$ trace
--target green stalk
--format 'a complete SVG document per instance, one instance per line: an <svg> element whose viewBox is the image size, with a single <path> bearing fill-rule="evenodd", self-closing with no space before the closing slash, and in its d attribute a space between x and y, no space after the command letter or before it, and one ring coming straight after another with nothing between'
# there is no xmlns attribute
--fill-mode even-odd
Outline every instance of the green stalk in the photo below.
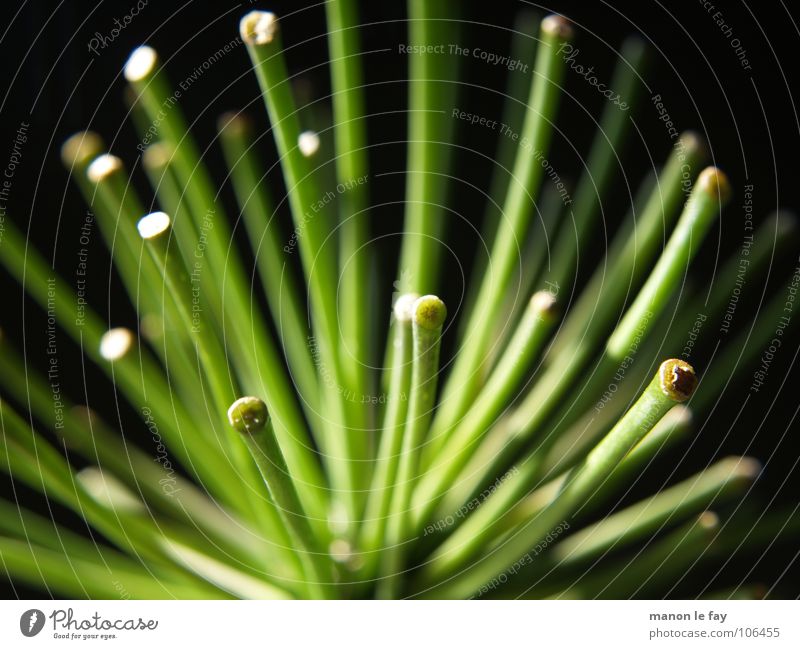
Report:
<svg viewBox="0 0 800 649"><path fill-rule="evenodd" d="M184 329L190 329L191 310L186 272L181 263L170 262L168 247L171 219L166 213L156 212L142 217L137 226L148 250L161 273L165 288L173 300L180 316L185 324ZM211 331L194 337L195 352L210 390L211 404L209 423L222 420L222 416L215 417L214 413L222 413L233 399L237 387L231 380L224 351ZM220 438L215 436L219 443L225 444L218 450L244 480L246 485L245 492L252 514L267 529L274 529L276 525L275 516L260 494L260 481L254 465L239 437L230 433Z"/></svg>
<svg viewBox="0 0 800 649"><path fill-rule="evenodd" d="M78 599L88 598L113 600L121 598L148 599L226 599L226 593L209 584L181 581L162 574L148 575L137 563L121 558L111 558L108 551L103 553L102 563L74 555L64 550L48 548L30 542L0 537L0 560L10 577L19 579L48 593L53 589L64 595Z"/></svg>
<svg viewBox="0 0 800 649"><path fill-rule="evenodd" d="M413 519L416 526L425 522L463 469L476 445L517 393L543 348L548 335L556 321L556 301L554 296L545 290L537 293L531 298L523 319L484 388L462 418L453 429L441 431L431 429L431 435L441 434L446 439L441 445L441 450L426 468L426 473L415 491Z"/></svg>
<svg viewBox="0 0 800 649"><path fill-rule="evenodd" d="M528 144L518 150L513 172L514 181L510 186L502 211L503 219L496 236L489 261L492 271L484 276L476 305L480 307L472 313L467 327L468 337L464 340L451 369L450 378L444 388L440 408L443 428L448 428L460 418L474 399L479 387L479 369L487 352L495 323L494 315L500 311L504 297L503 287L507 286L518 263L519 242L525 240L532 213L532 206L536 203L544 170L533 153L547 154L552 133L565 63L558 49L572 37L573 29L563 17L550 15L541 22L541 34L529 99L529 105L522 131L520 141Z"/></svg>
<svg viewBox="0 0 800 649"><path fill-rule="evenodd" d="M447 182L447 169L452 152L450 139L454 130L454 124L448 113L454 103L458 62L442 54L428 53L410 57L408 69L408 124L405 217L399 268L399 277L408 279L408 285L401 285L399 290L427 293L437 290L445 217L444 206ZM408 0L408 39L413 45L426 46L457 42L457 22L447 19L455 3L440 3L423 0Z"/></svg>
<svg viewBox="0 0 800 649"><path fill-rule="evenodd" d="M728 180L720 170L710 167L701 173L672 234L659 259L639 293L606 343L604 352L590 376L589 387L583 389L589 394L595 394L603 388L623 364L631 365L638 350L688 268L690 262L698 250L702 239L729 196L730 192ZM520 449L541 434L543 425L560 409L568 408L571 404L564 404L565 397L579 379L582 371L597 347L585 336L553 363L504 425L507 432L500 432L501 438L507 435L505 444L483 474L489 476L499 474L517 455ZM558 437L551 433L538 450L540 456L545 455ZM564 427L583 413L573 406L573 414L561 418L559 425Z"/></svg>
<svg viewBox="0 0 800 649"><path fill-rule="evenodd" d="M742 457L730 457L716 463L707 469L652 496L616 512L594 524L584 527L556 545L552 552L552 560L561 567L566 563L584 562L641 540L713 505L718 506L735 497L741 496L754 482L761 470L761 464L752 458Z"/></svg>
<svg viewBox="0 0 800 649"><path fill-rule="evenodd" d="M125 78L137 92L139 102L157 128L158 136L175 151L171 164L180 182L198 239L197 250L200 254L199 290L214 317L211 321L203 320L202 327L215 327L233 359L232 363L242 375L243 387L248 390L265 392L276 430L293 473L299 477L300 493L315 520L323 520L327 507L325 482L289 381L283 366L283 360L276 349L259 310L251 303L247 289L249 285L238 256L230 253L232 238L227 218L216 196L212 181L202 161L197 147L188 131L175 94L171 93L164 74L158 70L159 59L155 51L145 46L133 51L125 67ZM246 314L249 327L242 327L242 314Z"/></svg>
<svg viewBox="0 0 800 649"><path fill-rule="evenodd" d="M606 436L570 474L558 495L531 521L501 547L477 561L468 572L462 573L433 591L437 595L441 589L450 597L471 597L480 587L489 582L539 542L558 525L567 520L607 477L636 443L648 432L675 403L687 400L696 388L697 380L693 368L682 361L672 359L662 363L658 371L635 404ZM448 567L440 564L458 563L458 552L443 557L435 574L449 574ZM433 564L427 564L424 574L431 576ZM508 488L507 483L499 489Z"/></svg>
<svg viewBox="0 0 800 649"><path fill-rule="evenodd" d="M641 597L642 592L657 591L660 585L668 586L674 584L677 576L686 574L687 570L706 554L720 531L719 519L716 514L706 511L693 520L645 549L621 566L617 563L602 569L595 569L573 586L558 595L558 599L623 599Z"/></svg>
<svg viewBox="0 0 800 649"><path fill-rule="evenodd" d="M584 251L589 239L594 234L594 223L601 212L602 197L609 191L615 170L619 168L619 153L623 146L630 123L629 107L635 103L642 88L641 74L646 62L647 49L643 40L638 37L630 37L622 45L619 60L609 87L614 88L626 101L629 109L623 110L613 102L607 103L593 142L586 165L576 188L574 201L575 205L572 215L573 227L565 227L561 229L554 245L551 257L552 264L546 278L555 286L564 287L572 284L578 273L577 263L578 255Z"/></svg>
<svg viewBox="0 0 800 649"><path fill-rule="evenodd" d="M398 587L403 555L403 546L413 535L413 524L410 509L414 482L418 479L420 447L428 430L436 400L442 328L446 315L446 306L437 296L429 295L418 298L414 303L412 322L413 354L408 410L403 437L396 482L387 523L387 547L384 551L381 572L385 579L378 587L384 596L393 597Z"/></svg>
<svg viewBox="0 0 800 649"><path fill-rule="evenodd" d="M141 217L137 225L138 231L146 249L159 272L165 300L173 302L179 318L179 330L184 331L192 331L192 342L197 356L203 369L203 375L210 388L212 401L212 412L224 411L225 407L233 400L233 396L239 388L229 369L225 353L213 331L195 332L192 323L192 308L189 278L182 260L174 255L170 255L169 246L172 229L172 218L164 212L154 212Z"/></svg>
<svg viewBox="0 0 800 649"><path fill-rule="evenodd" d="M176 402L160 368L144 350L111 363L101 353L101 343L107 331L99 317L87 305L82 312L78 308L78 299L71 287L54 274L48 265L33 248L27 247L26 238L7 220L0 250L0 261L19 282L44 311L50 308L51 294L59 296L56 303L57 323L107 375L137 409L149 409L153 412L166 413L157 423L165 439L179 456L182 463L214 494L229 505L236 505L230 501L232 485L237 483L236 476L220 465L204 434L198 434L196 421L180 403ZM191 452L186 444L191 442Z"/></svg>
<svg viewBox="0 0 800 649"><path fill-rule="evenodd" d="M568 314L550 353L552 359L563 358L566 352L585 337L590 344L600 344L601 336L608 335L608 328L613 326L630 292L638 287L641 278L650 266L664 240L664 234L671 231L680 212L680 205L685 196L684 176L688 169L694 170L705 155L705 147L700 137L691 132L682 134L658 177L657 183L648 194L647 202L634 201L632 212L625 219L616 234L602 262L597 268ZM644 182L642 188L650 188L650 183Z"/></svg>
<svg viewBox="0 0 800 649"><path fill-rule="evenodd" d="M93 188L85 198L95 211L101 232L131 301L143 318L157 312L160 306L155 292L141 289L143 283L146 288L158 277L157 272L151 260L140 258L136 228L136 221L143 212L142 204L130 183L129 177L121 160L115 156L104 154L94 159L86 169L88 184L83 181L77 183L82 190Z"/></svg>
<svg viewBox="0 0 800 649"><path fill-rule="evenodd" d="M259 469L270 495L282 518L300 546L299 553L307 572L309 593L315 598L322 599L331 594L332 579L330 561L319 546L319 538L311 527L280 447L271 425L266 404L256 397L243 397L233 402L228 411L228 418L232 427L240 433Z"/></svg>
<svg viewBox="0 0 800 649"><path fill-rule="evenodd" d="M394 321L391 329L394 349L389 387L387 393L388 404L382 427L382 435L362 526L360 550L364 553L364 575L372 575L380 559L380 549L383 542L397 476L403 443L403 433L407 420L413 361L412 334L413 305L420 296L412 293L400 296L394 303Z"/></svg>
<svg viewBox="0 0 800 649"><path fill-rule="evenodd" d="M684 212L661 257L634 301L608 341L605 351L612 360L622 360L627 353L630 341L643 321L651 322L656 318L685 273L690 261L696 253L705 233L731 195L730 183L722 172L712 167L704 170L700 175Z"/></svg>
<svg viewBox="0 0 800 649"><path fill-rule="evenodd" d="M358 185L352 190L343 193L340 198L339 211L341 226L339 230L339 267L341 272L339 293L342 342L340 353L344 379L356 395L371 394L372 384L369 368L372 330L363 306L369 301L369 258L366 247L368 239L368 186ZM359 49L357 6L355 0L331 0L325 4L328 28L328 35L337 179L340 184L368 176L366 125L362 86L363 79ZM369 423L368 408L353 408L359 416L357 423L363 428Z"/></svg>
<svg viewBox="0 0 800 649"><path fill-rule="evenodd" d="M297 288L293 274L285 268L282 252L284 242L265 180L266 176L252 141L252 124L241 114L227 113L218 120L218 130L223 150L259 273L278 333L290 367L290 373L298 391L302 396L301 403L314 431L321 435L321 427L318 397L318 377L310 356L306 338L307 322L300 299L301 292Z"/></svg>
<svg viewBox="0 0 800 649"><path fill-rule="evenodd" d="M446 554L453 548L458 548L462 565L488 546L501 545L509 532L533 519L560 492L570 474L564 473L538 488L525 498L515 503L505 502L503 507L499 508L492 502L472 514L437 550L433 557ZM595 510L626 485L631 485L633 479L647 463L666 447L672 446L688 434L691 418L687 407L678 404L668 412L623 459L580 507L584 514Z"/></svg>
<svg viewBox="0 0 800 649"><path fill-rule="evenodd" d="M318 350L321 363L326 367L332 380L321 383L321 401L330 421L329 440L336 450L332 460L343 465L342 469L330 474L338 496L344 503L347 518L345 525L350 526L360 517L362 493L368 474L366 465L368 441L364 431L348 429L347 413L340 392L342 388L336 313L335 260L330 246L324 241L325 225L317 221L322 217L313 210L323 197L319 192L307 160L297 146L300 129L284 60L277 16L268 12L252 11L240 21L240 32L249 52L271 122L284 176L302 263L305 271L315 335L312 343Z"/></svg>

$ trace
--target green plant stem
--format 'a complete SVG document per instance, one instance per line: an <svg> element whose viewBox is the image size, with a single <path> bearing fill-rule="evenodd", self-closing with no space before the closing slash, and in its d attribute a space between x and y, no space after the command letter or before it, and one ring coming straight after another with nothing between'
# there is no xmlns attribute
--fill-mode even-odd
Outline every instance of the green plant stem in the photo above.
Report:
<svg viewBox="0 0 800 649"><path fill-rule="evenodd" d="M662 418L623 459L582 505L579 511L585 516L597 510L616 494L627 486L628 492L636 486L636 478L643 468L651 463L658 454L675 445L686 437L691 429L691 416L688 407L676 404ZM452 545L466 550L467 543L477 548L477 539L471 535L471 531L488 543L492 544L492 539L502 539L504 534L530 520L558 494L569 474L558 471L558 476L540 487L504 512L497 512L490 518L482 517L476 513L474 521L470 519L453 534ZM568 471L578 460L566 465L562 471ZM587 451L576 455L578 459L584 458ZM438 551L443 554L446 547L442 546Z"/></svg>
<svg viewBox="0 0 800 649"><path fill-rule="evenodd" d="M227 218L216 197L211 179L202 161L197 147L188 131L175 95L171 92L164 74L158 69L159 63L156 53L145 46L134 51L125 67L126 78L137 93L137 99L157 128L158 136L174 150L171 164L181 185L198 240L201 256L200 293L214 318L203 320L202 327L215 327L241 376L242 388L254 392L264 392L272 414L274 425L290 467L298 479L299 492L313 520L322 521L327 510L326 484L283 364L259 309L250 302L246 277L238 256L229 252L233 241ZM249 326L242 327L242 314L246 314Z"/></svg>
<svg viewBox="0 0 800 649"><path fill-rule="evenodd" d="M620 510L596 523L582 528L553 547L552 560L558 564L578 562L597 557L612 550L637 542L713 505L718 506L735 497L739 496L751 486L761 470L760 464L752 458L731 457L717 462L706 470L663 490L651 497Z"/></svg>
<svg viewBox="0 0 800 649"><path fill-rule="evenodd" d="M606 348L608 356L614 359L622 359L627 354L628 342L633 336L633 332L641 328L641 322L656 318L686 271L687 267L699 248L705 233L730 196L729 182L723 173L715 168L707 168L700 175L682 216L667 244L661 257L634 301L608 341Z"/></svg>
<svg viewBox="0 0 800 649"><path fill-rule="evenodd" d="M529 145L518 149L513 171L513 178L502 210L503 220L496 235L489 262L492 272L484 275L476 304L477 308L470 316L466 331L469 335L462 342L443 392L440 406L441 428L448 428L462 416L478 391L480 375L479 370L488 349L495 322L494 317L502 306L504 291L500 288L508 285L515 267L519 262L519 242L525 240L534 205L537 200L544 169L533 154L547 155L560 93L560 85L565 65L558 49L572 37L572 28L566 20L557 16L549 16L542 21L541 34L526 116L520 139Z"/></svg>
<svg viewBox="0 0 800 649"><path fill-rule="evenodd" d="M570 310L550 353L552 359L563 358L562 353L586 337L590 344L598 344L619 317L619 312L632 290L637 289L642 277L651 265L663 243L665 233L671 231L680 212L680 204L685 198L684 174L701 163L705 153L705 146L697 134L689 132L683 134L672 151L654 186L645 180L642 186L647 193L647 200L642 200L638 195L631 212L625 219L616 234L604 258L586 285L577 301Z"/></svg>
<svg viewBox="0 0 800 649"><path fill-rule="evenodd" d="M364 520L361 529L360 549L364 554L363 574L369 576L373 574L380 559L381 546L383 542L397 476L403 443L403 433L407 419L413 362L412 317L411 307L419 296L415 294L405 294L396 300L394 307L394 321L391 329L394 351L392 358L391 378L387 394L388 403L385 417L382 423L382 432L372 484L366 506Z"/></svg>
<svg viewBox="0 0 800 649"><path fill-rule="evenodd" d="M429 53L419 56L409 57L408 78L408 110L405 215L398 273L401 282L400 291L424 294L437 291L442 249L441 240L445 229L446 213L444 207L455 124L449 113L455 102L459 66L458 57ZM424 46L458 42L457 3L432 2L427 0L408 0L408 40L415 45Z"/></svg>
<svg viewBox="0 0 800 649"><path fill-rule="evenodd" d="M212 332L208 331L194 338L195 352L210 389L211 403L209 415L210 426L216 420L223 428L225 432L218 441L225 440L220 449L221 454L245 481L245 493L253 516L267 529L274 529L276 523L274 514L261 495L261 482L251 459L240 438L224 425L224 413L234 398L237 387L230 381L225 354ZM174 302L185 329L190 328L191 310L186 272L179 260L170 260L168 247L171 224L170 217L161 211L142 217L138 226L146 247L160 271L167 292Z"/></svg>
<svg viewBox="0 0 800 649"><path fill-rule="evenodd" d="M148 574L136 563L121 557L112 557L110 551L103 551L102 562L74 555L64 549L54 549L26 541L0 537L0 558L8 574L48 593L53 589L65 595L79 599L85 598L114 600L124 596L137 599L224 599L228 597L225 592L207 584L177 580L164 574Z"/></svg>
<svg viewBox="0 0 800 649"><path fill-rule="evenodd" d="M301 560L306 570L309 591L314 598L321 599L331 594L332 578L330 560L320 546L320 540L311 527L269 419L267 408L262 400L252 397L243 397L233 403L228 411L229 422L241 435L260 472L271 498L285 523L296 539Z"/></svg>
<svg viewBox="0 0 800 649"><path fill-rule="evenodd" d="M707 554L720 529L718 517L711 512L704 512L693 520L642 551L623 565L615 564L603 569L594 570L565 591L559 594L557 598L580 599L617 599L641 597L643 592L657 592L660 585L674 584L676 576L686 574L687 570L700 558Z"/></svg>
<svg viewBox="0 0 800 649"><path fill-rule="evenodd" d="M341 274L339 296L342 342L340 353L344 379L356 394L371 394L372 382L369 370L372 330L363 306L369 299L368 216L368 185L360 185L340 197L339 210L341 225L339 229L339 266ZM333 0L326 3L333 112L337 181L345 184L368 175L366 126L362 85L363 79L359 49L357 3L353 0ZM353 410L358 416L357 425L364 427L370 423L369 409L362 407Z"/></svg>
<svg viewBox="0 0 800 649"><path fill-rule="evenodd" d="M594 223L601 212L602 197L608 192L615 170L619 168L619 154L623 146L630 122L629 110L636 102L643 86L641 75L646 63L647 49L643 40L638 37L630 37L622 45L619 60L609 87L615 88L628 105L628 109L623 110L613 102L607 102L583 172L576 188L572 215L573 227L565 227L560 230L551 255L551 265L546 277L555 286L566 287L574 281L578 273L577 261L594 232Z"/></svg>
<svg viewBox="0 0 800 649"><path fill-rule="evenodd" d="M341 467L330 475L336 495L344 504L347 518L344 525L350 528L360 515L364 488L368 478L367 453L369 445L364 431L348 429L347 412L339 391L342 375L339 359L339 336L336 316L335 261L331 248L324 240L325 224L316 222L321 216L311 217L314 207L321 199L308 163L296 145L300 130L283 55L278 19L272 13L255 11L246 15L240 22L240 32L249 52L271 122L287 188L288 198L297 232L302 232L297 241L306 277L315 335L313 342L330 375L330 381L320 382L321 400L329 419L328 444L336 451L332 460Z"/></svg>
<svg viewBox="0 0 800 649"><path fill-rule="evenodd" d="M318 396L318 378L309 351L305 334L307 323L294 277L283 261L282 249L284 240L265 181L266 176L252 140L252 125L243 115L228 113L219 118L218 129L221 143L250 243L254 253L259 273L278 333L290 367L290 374L298 392L302 395L301 403L314 431L321 436L321 426Z"/></svg>
<svg viewBox="0 0 800 649"><path fill-rule="evenodd" d="M436 400L442 328L446 315L444 303L437 296L427 295L417 299L412 308L412 322L413 356L408 408L396 480L387 525L387 543L381 567L381 574L385 579L379 583L379 593L383 596L394 597L398 589L404 551L403 547L413 535L413 522L410 509L414 483L418 477L418 470L420 447L428 430Z"/></svg>
<svg viewBox="0 0 800 649"><path fill-rule="evenodd" d="M427 570L431 575L430 582L465 565L488 547L501 546L512 530L520 528L539 514L559 493L569 478L570 473L564 473L537 488L530 494L517 500L518 494L501 484L498 491L467 518L439 547L432 555ZM672 443L689 429L685 413L688 409L679 405L673 407L631 450L579 508L585 513L597 507L621 485L629 484L631 479L668 441ZM529 463L518 470L522 473L508 479L529 485L536 479L533 474L527 472L536 465Z"/></svg>
<svg viewBox="0 0 800 649"><path fill-rule="evenodd" d="M500 548L477 561L468 572L461 573L442 586L450 597L471 597L482 586L501 573L561 523L567 520L607 477L625 456L675 403L684 401L690 397L697 383L692 367L681 361L672 359L662 363L658 371L635 404L584 460L570 474L558 495L534 518ZM453 561L453 553L443 560ZM507 482L498 491L508 487Z"/></svg>
<svg viewBox="0 0 800 649"><path fill-rule="evenodd" d="M438 433L447 438L440 452L427 468L427 472L415 490L413 519L416 526L423 525L466 464L475 446L519 390L523 381L540 354L556 319L556 300L551 293L543 291L535 293L530 301L524 317L483 390L452 431L445 430ZM439 432L432 428L431 435Z"/></svg>
<svg viewBox="0 0 800 649"><path fill-rule="evenodd" d="M26 246L26 240L13 224L7 221L0 251L0 261L19 282L43 310L47 310L53 295L57 295L58 323L124 394L138 410L149 409L153 412L166 413L157 423L162 434L185 466L194 473L198 480L221 500L236 509L236 503L231 500L233 485L237 484L237 477L216 461L216 455L203 434L197 432L197 423L182 405L174 400L160 368L142 348L134 359L130 353L112 364L100 355L100 344L106 329L97 314L88 306L79 312L77 296L70 286L61 280L34 249Z"/></svg>
<svg viewBox="0 0 800 649"><path fill-rule="evenodd" d="M486 271L489 251L494 241L501 219L499 212L511 182L511 172L518 144L512 137L500 137L494 157L494 165L488 195L488 202L480 230L480 244L472 265L471 278L481 278ZM525 116L530 85L526 74L512 70L507 76L501 123L507 125L512 133L520 133ZM510 59L530 64L534 63L538 41L533 35L542 19L538 12L525 8L517 13L511 35ZM480 281L474 280L469 282L462 312L467 315L473 312L478 295ZM465 337L468 318L460 317L456 337L459 341Z"/></svg>
<svg viewBox="0 0 800 649"><path fill-rule="evenodd" d="M702 239L729 196L728 180L720 170L711 167L701 172L676 226L656 264L633 302L606 343L603 355L599 359L589 378L589 387L582 388L581 393L593 394L601 390L621 367L626 368L633 363L637 352L687 270L691 260L698 250ZM542 433L543 425L558 411L571 407L563 401L580 380L582 371L593 355L597 345L586 336L562 354L563 358L555 360L504 425L505 431L499 431L500 438L505 440L503 447L484 468L483 476L499 475L518 454L521 449ZM539 456L545 456L558 437L551 432L537 450ZM574 413L567 417L561 417L558 427L564 427L579 417L583 411L573 407ZM541 457L536 462L541 464Z"/></svg>
<svg viewBox="0 0 800 649"><path fill-rule="evenodd" d="M157 294L148 290L142 290L142 284L147 286L159 277L151 259L142 259L139 254L139 244L136 229L136 222L144 212L141 201L137 196L121 160L115 156L105 154L96 158L87 168L88 188L83 180L78 182L80 189L89 191L85 198L95 212L100 229L132 304L143 317L157 313L160 307Z"/></svg>

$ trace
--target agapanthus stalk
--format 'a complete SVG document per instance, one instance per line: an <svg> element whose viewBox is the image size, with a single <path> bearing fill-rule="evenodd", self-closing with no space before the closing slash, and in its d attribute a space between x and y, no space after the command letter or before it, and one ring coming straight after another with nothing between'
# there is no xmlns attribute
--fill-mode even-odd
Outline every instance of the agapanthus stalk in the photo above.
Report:
<svg viewBox="0 0 800 649"><path fill-rule="evenodd" d="M483 276L475 310L470 316L465 338L450 371L450 377L443 391L440 408L443 428L447 428L457 421L474 398L479 386L480 375L478 371L487 352L494 327L494 316L502 305L505 287L519 263L519 242L525 239L544 170L532 152L546 156L552 133L552 127L560 95L560 86L565 64L557 49L572 37L574 31L566 19L552 14L541 22L541 38L533 74L528 109L520 138L530 144L518 149L513 171L513 177L502 211L502 222L496 235L489 262L491 270Z"/></svg>
<svg viewBox="0 0 800 649"><path fill-rule="evenodd" d="M447 312L444 304L437 296L428 295L417 298L412 307L412 325L413 355L408 408L404 430L395 487L393 492L389 518L387 522L387 543L380 572L386 579L379 584L380 591L391 597L397 589L404 552L404 546L412 536L414 528L410 508L413 488L418 476L420 448L428 429L436 401L442 328Z"/></svg>
<svg viewBox="0 0 800 649"><path fill-rule="evenodd" d="M412 308L419 296L413 293L407 293L396 299L393 310L394 319L391 331L394 349L388 390L386 396L388 402L382 425L382 434L360 536L360 548L364 555L364 574L371 575L379 561L398 471L403 443L403 434L407 418L413 361L412 325L413 313Z"/></svg>
<svg viewBox="0 0 800 649"><path fill-rule="evenodd" d="M295 483L289 471L271 424L266 404L258 397L243 397L236 400L228 410L228 418L231 425L240 434L258 467L271 499L299 545L300 558L307 570L308 588L313 597L322 598L329 594L332 579L330 560L320 546L320 540L309 524L308 518L297 492Z"/></svg>
<svg viewBox="0 0 800 649"><path fill-rule="evenodd" d="M335 460L345 467L333 475L344 480L334 484L337 499L345 505L348 520L345 524L350 527L360 514L363 494L360 490L365 486L368 475L366 462L369 443L364 431L348 429L345 404L340 393L342 375L339 354L339 336L336 316L335 261L332 248L325 241L324 213L309 217L321 199L311 168L297 146L300 129L284 59L278 19L273 13L253 10L240 21L240 32L250 55L272 125L286 184L288 198L297 234L297 243L305 273L310 303L310 313L314 331L313 344L328 374L328 380L320 381L322 402L329 418L328 442L334 446Z"/></svg>
<svg viewBox="0 0 800 649"><path fill-rule="evenodd" d="M680 360L672 359L662 363L658 371L636 403L592 451L570 474L561 490L554 500L502 547L480 559L466 572L462 573L442 586L449 596L470 597L484 584L503 571L561 523L571 517L580 505L599 485L630 450L658 421L674 404L687 400L696 388L697 380L693 368ZM455 553L441 558L445 562L453 560ZM504 485L491 497L496 497Z"/></svg>
<svg viewBox="0 0 800 649"><path fill-rule="evenodd" d="M414 493L414 505L413 520L417 526L424 523L467 462L475 446L513 398L542 350L556 318L556 298L546 290L533 294L523 318L485 387L454 429L439 431L432 429L432 434L440 434L446 438L441 450L426 468L426 474Z"/></svg>

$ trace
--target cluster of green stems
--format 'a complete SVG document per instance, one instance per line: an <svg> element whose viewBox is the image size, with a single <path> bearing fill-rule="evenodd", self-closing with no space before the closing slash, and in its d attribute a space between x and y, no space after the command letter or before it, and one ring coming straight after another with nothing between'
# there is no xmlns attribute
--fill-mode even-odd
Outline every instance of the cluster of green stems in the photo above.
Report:
<svg viewBox="0 0 800 649"><path fill-rule="evenodd" d="M153 48L135 50L124 69L132 120L148 143L139 160L156 196L150 207L139 197L121 158L111 155L96 132L76 133L62 147L62 159L94 213L127 295L109 295L109 312L123 300L134 305L139 322L112 329L9 223L0 246L0 260L28 293L108 376L165 452L158 462L129 440L130 421L110 421L64 395L59 424L53 427L51 386L2 341L1 464L13 477L76 512L108 542L100 545L22 506L0 503L0 555L10 575L72 596L113 597L124 591L140 598L531 597L629 596L666 564L677 571L714 552L722 523L709 509L742 496L759 473L753 458L725 458L698 474L629 504L626 493L642 494L639 476L661 454L685 441L696 414L707 415L736 367L753 361L772 333L782 305L780 295L754 320L744 343L725 352L700 376L680 355L680 344L699 303L710 318L723 311L730 287L719 281L709 293L685 294L687 270L732 193L723 171L702 167L705 150L699 135L685 133L657 175L647 178L593 275L582 288L575 287L586 244L595 233L630 124L616 105L606 106L571 205L555 200L535 151L547 157L568 71L562 47L574 38L574 27L562 16L519 16L511 51L533 64L529 82L511 75L504 118L530 146L500 145L483 235L487 250L457 319L434 293L442 284L441 238L446 237L448 174L456 147L454 122L441 116L457 93L458 67L441 57L419 56L410 60L406 216L398 273L402 278L385 349L375 339L384 309L373 307L375 255L370 246L369 164L363 66L355 0L327 1L332 120L297 104L276 15L258 10L245 15L240 26L271 126L286 197L275 203L254 125L243 114L227 113L218 122L219 139L239 213L230 219ZM460 22L451 5L409 0L409 40L419 45L453 41ZM762 273L795 226L788 214L764 223L751 254L751 274ZM612 84L634 106L647 56L640 40L627 40ZM235 242L241 224L255 263L248 269ZM453 336L455 352L445 371L440 351L444 337ZM611 552L640 547L633 562ZM794 530L796 516L771 522ZM279 216L291 212L291 235ZM303 284L291 268L298 258ZM336 201L321 200L335 187ZM694 182L686 194L686 168Z"/></svg>

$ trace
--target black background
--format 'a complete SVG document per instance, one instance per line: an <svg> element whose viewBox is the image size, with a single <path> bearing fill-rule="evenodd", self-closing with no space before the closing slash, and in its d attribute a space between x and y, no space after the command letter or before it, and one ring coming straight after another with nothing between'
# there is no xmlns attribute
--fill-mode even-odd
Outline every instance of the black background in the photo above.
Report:
<svg viewBox="0 0 800 649"><path fill-rule="evenodd" d="M3 3L0 164L10 153L15 134L22 121L30 124L9 200L9 217L30 233L30 240L67 275L74 264L77 231L86 207L61 166L57 151L64 138L88 127L104 135L111 150L133 168L137 157L135 132L126 118L121 69L132 48L148 42L160 52L174 81L185 78L196 66L238 35L238 19L250 8L269 9L284 17L282 26L290 69L309 83L312 99L328 95L324 9L322 3L151 2L96 56L86 46L96 32L107 36L136 2L123 2ZM743 70L728 40L701 2L555 2L546 4L497 1L464 3L463 44L506 53L514 14L524 5L565 14L577 24L581 59L609 79L622 38L636 32L652 43L655 57L645 80L663 98L678 129L695 128L708 140L713 161L730 175L735 193L731 205L698 259L697 275L706 278L718 255L725 256L741 244L741 190L746 182L755 185L755 214L760 217L781 206L797 210L799 124L793 89L798 83L797 55L800 33L787 2L718 2L725 19L745 49L753 70ZM797 444L790 434L776 452L776 441L793 420L797 406L794 346L775 361L765 390L755 398L720 447L721 431L729 430L725 407L704 431L682 474L707 464L714 457L743 452L770 460L758 488L785 503L798 502ZM392 49L365 57L367 82L379 89L368 93L372 173L404 170L404 146L390 143L402 139L405 125L407 57L397 53L397 44L407 42L403 2L362 2L363 51ZM240 47L207 70L180 101L218 181L225 177L215 137L216 117L225 110L245 110L266 132L267 122L245 50ZM665 159L672 145L646 94L633 119L642 136L632 137L625 159L625 172L604 207L605 220L588 254L600 255L631 190L652 162ZM605 100L581 79L566 72L566 87L572 96L563 98L558 121L564 135L555 136L550 161L567 176L576 176L582 165L571 149L586 152ZM470 60L463 68L467 84L458 102L466 110L499 117L505 70ZM19 343L24 329L34 366L44 319L36 309L24 310L20 288L4 279L0 323L9 338ZM103 248L93 246L92 301L101 308L118 286ZM479 155L458 155L455 176L487 187L491 164ZM793 558L796 548L782 548L760 564L758 578L770 584ZM470 192L459 191L452 194L451 206L468 221L478 224L484 207ZM459 140L491 157L497 136L460 124ZM403 201L404 181L399 173L375 181L370 190L386 201ZM467 228L457 227L446 236L467 268L477 241ZM93 406L102 411L113 402L113 393L100 373L86 375ZM402 205L373 214L374 234L401 232ZM380 244L388 305L399 237L389 237ZM796 251L770 271L770 289L779 285L798 260ZM112 324L131 324L133 312L116 298L109 319ZM454 274L442 291L446 301L461 294L461 279ZM784 580L783 594L797 595L795 566ZM746 390L731 391L730 403L739 403ZM268 138L264 138L263 154L275 157ZM80 367L76 351L64 366ZM8 595L37 595L21 587ZM150 197L141 173L136 185ZM783 382L782 398L771 404Z"/></svg>

